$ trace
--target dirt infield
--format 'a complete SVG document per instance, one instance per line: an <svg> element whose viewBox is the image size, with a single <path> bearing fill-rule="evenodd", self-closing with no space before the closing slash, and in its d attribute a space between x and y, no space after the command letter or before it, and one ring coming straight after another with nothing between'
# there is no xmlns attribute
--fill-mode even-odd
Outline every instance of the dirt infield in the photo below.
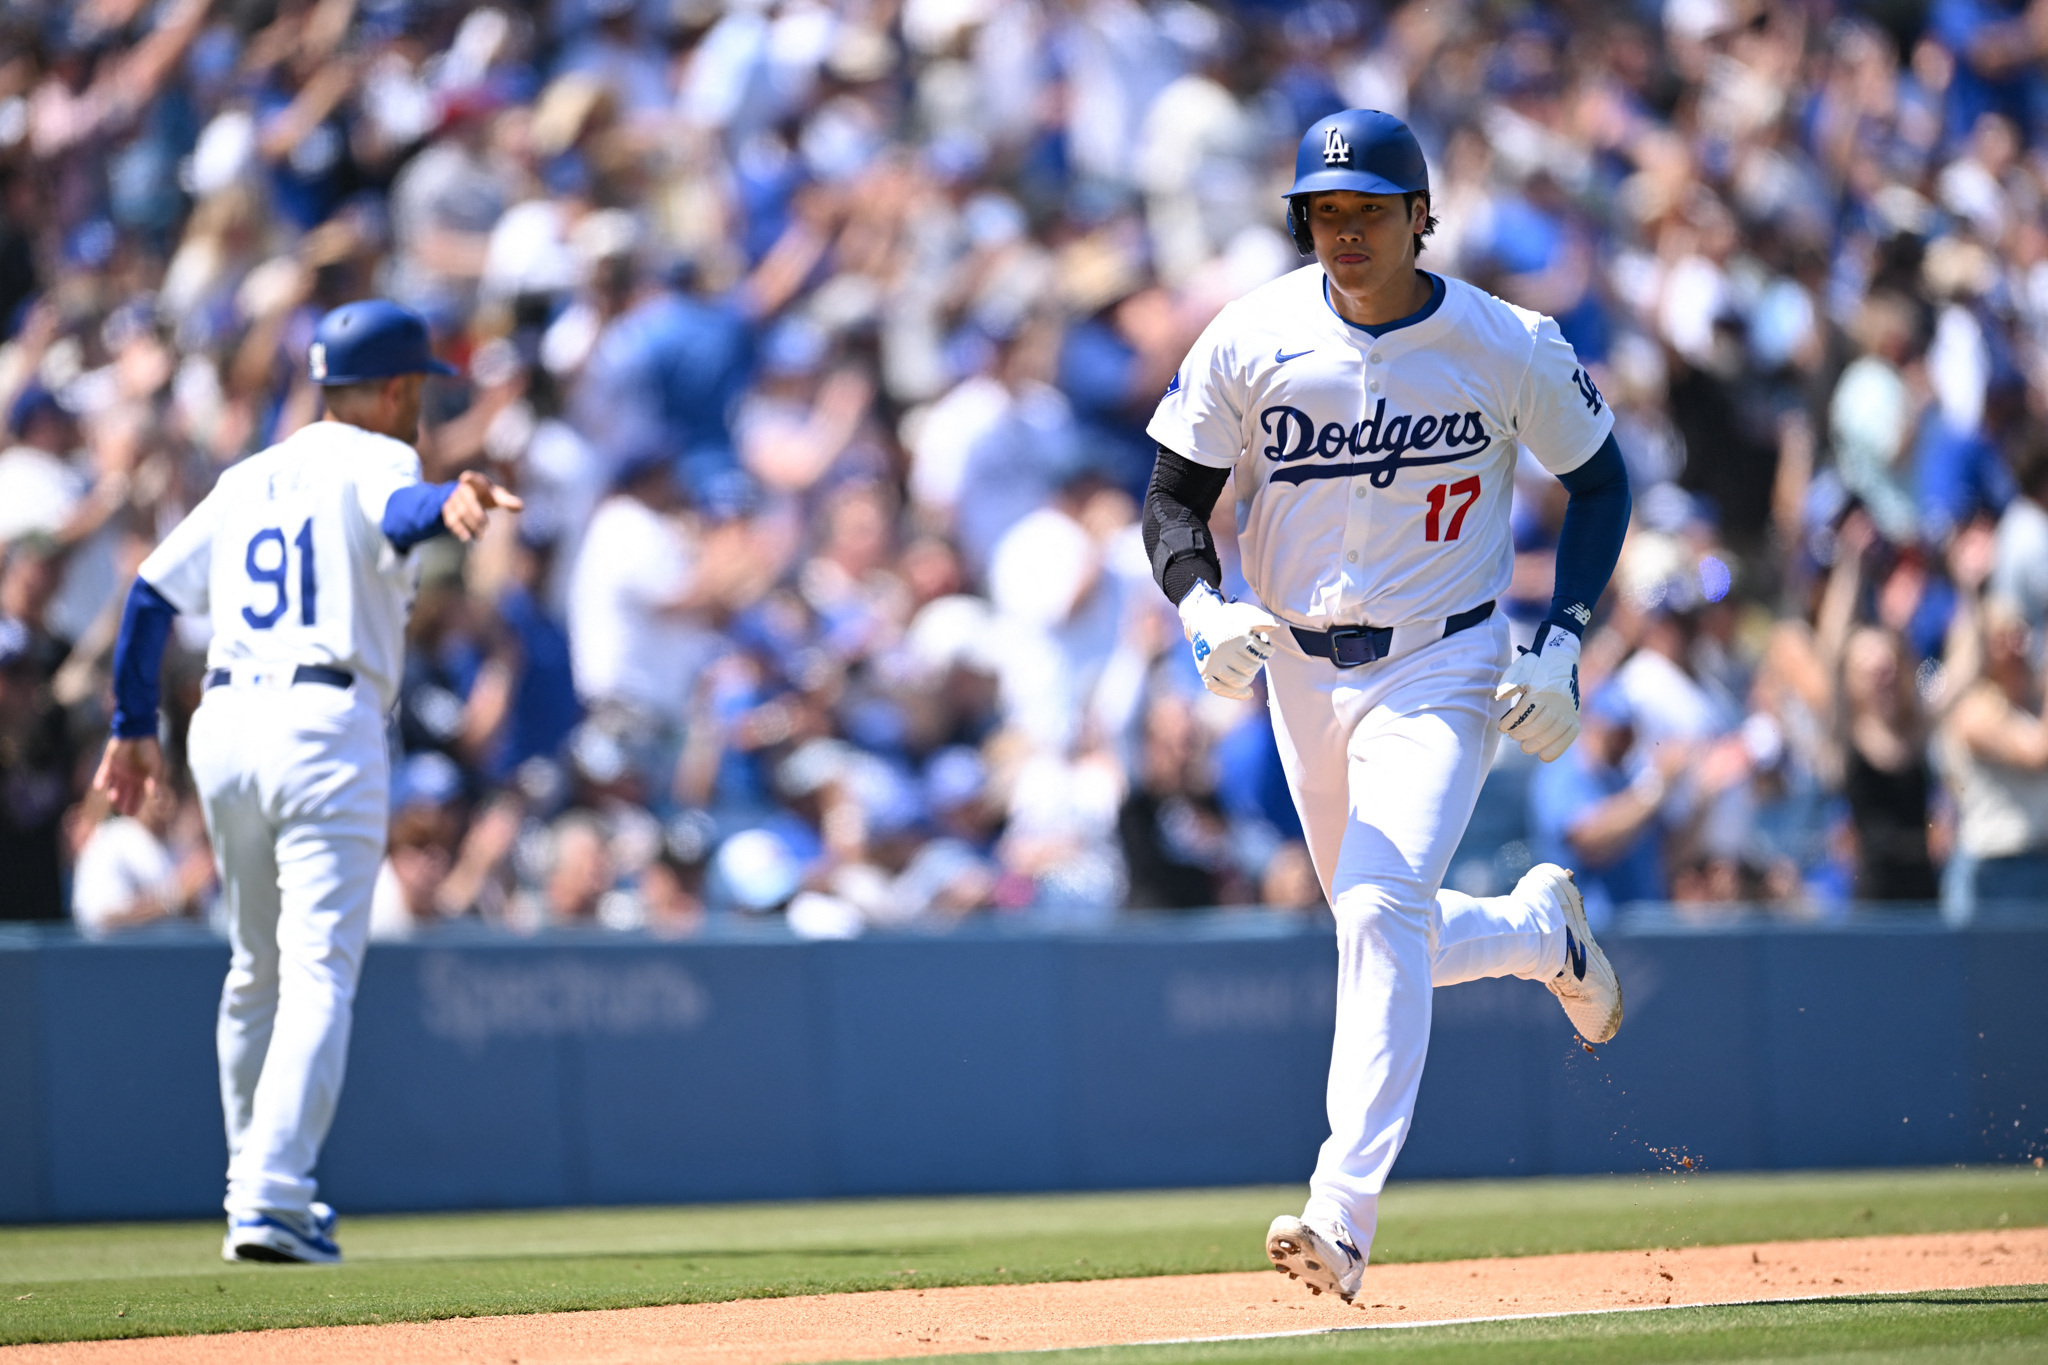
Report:
<svg viewBox="0 0 2048 1365"><path fill-rule="evenodd" d="M297 1365L642 1365L797 1365L802 1362L1066 1347L1513 1315L2048 1282L2048 1228L2005 1231L1371 1266L1356 1308L1314 1297L1275 1274L1259 1273L861 1293L634 1309L0 1348L0 1365L264 1365L286 1359Z"/></svg>

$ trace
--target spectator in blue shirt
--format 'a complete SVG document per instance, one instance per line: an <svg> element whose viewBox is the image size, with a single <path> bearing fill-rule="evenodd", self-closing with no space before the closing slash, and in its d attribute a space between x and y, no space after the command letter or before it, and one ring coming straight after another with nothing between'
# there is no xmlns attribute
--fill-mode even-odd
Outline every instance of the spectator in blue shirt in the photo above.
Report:
<svg viewBox="0 0 2048 1365"><path fill-rule="evenodd" d="M538 594L548 575L555 546L532 542L522 535L514 561L512 579L496 603L497 616L516 654L517 676L511 687L506 717L493 767L500 776L508 775L529 758L554 756L584 715L574 688L568 635Z"/></svg>
<svg viewBox="0 0 2048 1365"><path fill-rule="evenodd" d="M1981 427L1971 431L1959 430L1937 405L1930 406L1918 432L1912 459L1922 516L1922 538L1937 548L1980 511L1996 517L2018 492L1999 443L2017 439L2027 415L2025 384L2017 375L2006 374L1988 388Z"/></svg>
<svg viewBox="0 0 2048 1365"><path fill-rule="evenodd" d="M606 324L579 379L568 415L614 463L638 448L659 448L679 454L684 477L693 487L735 463L731 422L736 404L751 373L752 334L744 314L730 303L692 296L666 281L650 278L631 254L633 245L598 262L594 268L596 292L630 295L630 302Z"/></svg>
<svg viewBox="0 0 2048 1365"><path fill-rule="evenodd" d="M1260 704L1218 741L1215 754L1218 793L1224 810L1235 821L1264 821L1284 839L1301 839L1302 831L1299 816L1287 787L1268 710Z"/></svg>
<svg viewBox="0 0 2048 1365"><path fill-rule="evenodd" d="M659 44L642 33L633 0L590 0L583 8L595 22L592 28L567 46L557 66L557 74L577 73L593 77L620 102L629 117L655 114L665 110L672 100L668 74Z"/></svg>
<svg viewBox="0 0 2048 1365"><path fill-rule="evenodd" d="M1561 760L1538 768L1528 791L1534 859L1572 866L1590 919L1605 922L1619 905L1666 898L1664 861L1661 846L1667 773L1655 759L1632 778L1623 766L1635 742L1634 722L1621 688L1608 686L1591 696L1583 713L1581 738Z"/></svg>
<svg viewBox="0 0 2048 1365"><path fill-rule="evenodd" d="M1928 13L1928 31L1956 57L1955 73L1948 89L1946 129L1950 140L1966 138L1982 113L1996 112L2012 120L2033 141L2048 128L2048 86L2039 63L2048 53L2048 4L2042 0L1935 0Z"/></svg>

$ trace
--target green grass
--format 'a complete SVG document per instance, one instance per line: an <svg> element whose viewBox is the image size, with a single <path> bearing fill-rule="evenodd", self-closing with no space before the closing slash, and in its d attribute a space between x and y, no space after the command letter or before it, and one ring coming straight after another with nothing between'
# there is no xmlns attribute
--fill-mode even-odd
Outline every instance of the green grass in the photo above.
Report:
<svg viewBox="0 0 2048 1365"><path fill-rule="evenodd" d="M951 1357L962 1365L1259 1365L1281 1361L1334 1365L1368 1361L1407 1365L1454 1365L1481 1358L1489 1365L1644 1365L1798 1361L1806 1365L2011 1365L2048 1360L2048 1285L1827 1299L1818 1301L1587 1315L1415 1329L1353 1330L1310 1336L1190 1345L1119 1347L1030 1354L997 1354Z"/></svg>
<svg viewBox="0 0 2048 1365"><path fill-rule="evenodd" d="M0 1344L644 1305L898 1287L1263 1269L1262 1231L1273 1213L1300 1207L1298 1187L1222 1190L344 1218L339 1234L349 1262L325 1268L225 1265L217 1258L221 1226L215 1222L0 1228ZM1809 1174L1606 1177L1395 1185L1385 1195L1376 1261L1401 1261L2048 1224L2048 1174L2029 1167Z"/></svg>

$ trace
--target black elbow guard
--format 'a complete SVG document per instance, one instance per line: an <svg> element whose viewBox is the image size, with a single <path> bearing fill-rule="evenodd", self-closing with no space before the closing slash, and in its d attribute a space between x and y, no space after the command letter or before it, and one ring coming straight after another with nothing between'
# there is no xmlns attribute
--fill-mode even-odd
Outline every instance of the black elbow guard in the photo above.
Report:
<svg viewBox="0 0 2048 1365"><path fill-rule="evenodd" d="M1155 579L1163 583L1167 572L1176 560L1190 556L1206 563L1217 563L1218 559L1211 536L1205 526L1174 522L1158 527L1155 534L1147 534L1148 552Z"/></svg>
<svg viewBox="0 0 2048 1365"><path fill-rule="evenodd" d="M1145 544L1154 576L1169 599L1177 605L1197 582L1204 581L1220 589L1222 578L1220 560L1206 522L1229 476L1229 471L1200 466L1162 447L1143 509L1142 526Z"/></svg>

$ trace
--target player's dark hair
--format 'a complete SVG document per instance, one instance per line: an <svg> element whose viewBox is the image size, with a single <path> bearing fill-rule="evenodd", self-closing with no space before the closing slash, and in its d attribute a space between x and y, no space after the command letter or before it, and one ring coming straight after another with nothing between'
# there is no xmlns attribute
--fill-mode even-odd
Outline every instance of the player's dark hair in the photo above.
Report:
<svg viewBox="0 0 2048 1365"><path fill-rule="evenodd" d="M1424 225L1420 232L1414 234L1414 245L1415 255L1419 258L1425 249L1424 238L1433 234L1437 227L1437 220L1434 214L1426 211ZM1404 209L1411 217L1415 202L1419 197L1428 206L1429 196L1426 191L1412 191L1403 194Z"/></svg>
<svg viewBox="0 0 2048 1365"><path fill-rule="evenodd" d="M322 400L330 409L340 405L344 407L359 400L374 399L389 379L384 377L346 383L323 385L321 389Z"/></svg>
<svg viewBox="0 0 2048 1365"><path fill-rule="evenodd" d="M348 414L360 411L363 405L375 405L383 389L399 376L382 376L346 383L323 385L320 391L324 410L348 421Z"/></svg>
<svg viewBox="0 0 2048 1365"><path fill-rule="evenodd" d="M1312 194L1297 194L1288 200L1288 228L1300 254L1307 256L1314 255L1313 239L1309 225L1308 209ZM1424 239L1437 229L1437 220L1433 213L1427 215L1422 230L1414 235L1415 254L1418 258L1424 250ZM1413 205L1419 197L1428 203L1429 197L1427 190L1403 193L1404 210L1412 216Z"/></svg>

